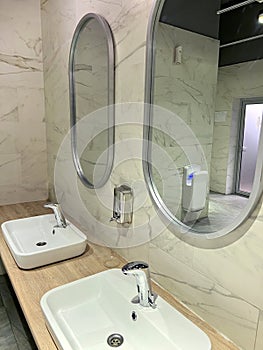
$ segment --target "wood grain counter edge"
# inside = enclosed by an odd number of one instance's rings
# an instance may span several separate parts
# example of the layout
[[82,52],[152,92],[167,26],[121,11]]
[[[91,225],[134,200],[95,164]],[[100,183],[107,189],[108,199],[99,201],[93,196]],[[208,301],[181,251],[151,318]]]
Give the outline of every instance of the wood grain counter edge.
[[[57,263],[31,270],[23,270],[18,268],[5,242],[1,231],[0,238],[0,245],[1,257],[28,324],[39,350],[55,350],[57,349],[45,324],[45,320],[40,307],[40,299],[47,291],[56,287],[75,280],[106,270],[105,262],[112,254],[120,264],[116,267],[120,267],[127,262],[114,252],[107,248],[98,246],[91,244],[84,254],[78,257]],[[238,350],[239,348],[220,334],[157,284],[153,282],[153,288],[157,293],[199,327],[209,336],[212,344],[212,350]],[[44,201],[37,201],[39,202],[22,203],[11,205],[0,206],[0,224],[8,220],[50,213],[48,209],[43,208]]]

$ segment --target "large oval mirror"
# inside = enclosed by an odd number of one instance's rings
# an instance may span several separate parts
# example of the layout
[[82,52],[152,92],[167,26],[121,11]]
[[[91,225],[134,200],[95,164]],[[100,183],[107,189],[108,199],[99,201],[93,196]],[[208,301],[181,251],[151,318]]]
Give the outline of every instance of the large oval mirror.
[[[102,16],[93,13],[89,13],[82,18],[78,24],[74,33],[70,50],[69,65],[69,78],[70,100],[72,151],[74,164],[79,177],[83,184],[90,188],[98,188],[104,185],[108,179],[112,170],[114,153],[114,46],[112,34],[108,23]],[[95,117],[92,113],[98,110]]]
[[[239,237],[238,229],[232,236],[227,235],[239,226],[251,213],[257,203],[262,190],[261,180],[263,151],[262,123],[263,111],[263,28],[262,22],[263,4],[258,1],[206,0],[199,1],[193,0],[161,0],[156,3],[148,29],[145,101],[149,104],[145,109],[144,142],[144,174],[153,200],[162,216],[166,219],[172,230],[183,239],[194,245],[205,247],[214,247],[230,243]],[[164,157],[155,150],[159,148],[170,156]],[[164,108],[168,117],[164,112],[161,120],[160,108]],[[222,244],[221,236],[229,236]],[[189,156],[189,148],[195,151]],[[163,191],[166,186],[169,190]]]

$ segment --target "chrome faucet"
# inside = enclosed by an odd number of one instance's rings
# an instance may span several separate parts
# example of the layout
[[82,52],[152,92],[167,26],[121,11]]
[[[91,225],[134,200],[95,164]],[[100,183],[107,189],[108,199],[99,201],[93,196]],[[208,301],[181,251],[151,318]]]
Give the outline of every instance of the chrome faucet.
[[156,308],[155,301],[158,295],[152,292],[149,266],[147,263],[140,261],[135,261],[128,263],[122,267],[122,272],[126,275],[132,275],[135,277],[137,285],[138,295],[133,298],[132,301],[134,303],[138,303],[145,307],[149,307]]
[[64,228],[67,226],[66,220],[60,208],[60,205],[57,203],[48,203],[44,205],[45,208],[49,208],[53,210],[57,224],[55,227]]

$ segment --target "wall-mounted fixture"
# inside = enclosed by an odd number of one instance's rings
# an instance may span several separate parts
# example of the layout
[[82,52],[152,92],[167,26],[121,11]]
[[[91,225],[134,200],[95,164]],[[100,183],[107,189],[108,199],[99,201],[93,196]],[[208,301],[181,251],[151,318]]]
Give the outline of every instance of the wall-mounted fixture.
[[182,192],[182,205],[183,209],[187,212],[199,212],[205,208],[207,193],[208,185],[209,178],[208,180],[208,171],[201,171],[201,167],[197,165],[190,165],[184,167]]
[[182,63],[182,53],[183,49],[182,46],[178,46],[174,48],[174,63],[177,64],[177,65]]
[[133,210],[133,193],[132,188],[126,185],[122,185],[114,188],[114,194],[113,211],[113,215],[111,219],[111,221],[115,221],[120,224],[131,224],[132,222]]

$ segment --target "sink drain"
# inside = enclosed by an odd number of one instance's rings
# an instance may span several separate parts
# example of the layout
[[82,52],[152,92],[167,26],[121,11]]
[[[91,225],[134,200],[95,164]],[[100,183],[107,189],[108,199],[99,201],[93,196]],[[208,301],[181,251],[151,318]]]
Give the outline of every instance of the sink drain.
[[108,345],[112,347],[117,347],[121,346],[124,340],[123,336],[119,334],[115,333],[115,334],[110,335],[107,340]]
[[41,242],[37,242],[36,245],[39,246],[44,246],[48,243],[45,241],[39,241]]

